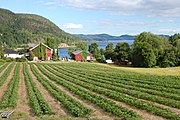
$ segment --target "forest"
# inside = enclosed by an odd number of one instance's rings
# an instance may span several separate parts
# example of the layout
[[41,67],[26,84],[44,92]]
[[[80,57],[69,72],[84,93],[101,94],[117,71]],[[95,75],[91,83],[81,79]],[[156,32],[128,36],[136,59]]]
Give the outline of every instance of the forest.
[[80,45],[79,49],[85,50],[87,48],[93,55],[96,59],[97,60],[103,63],[105,59],[111,59],[115,62],[129,61],[128,62],[132,65],[136,67],[167,67],[180,66],[180,34],[175,34],[169,38],[167,38],[163,36],[159,36],[149,32],[143,32],[135,37],[134,43],[131,45],[125,42],[120,42],[115,46],[113,46],[113,43],[109,43],[106,47],[104,51],[104,49],[99,49],[97,43],[92,43],[89,47],[83,47],[86,45]]
[[79,40],[79,39],[72,35],[63,31],[59,27],[49,20],[41,16],[33,14],[17,14],[5,9],[1,9],[0,7],[0,42],[2,42],[4,46],[12,48],[15,48],[20,47],[25,44],[31,43],[35,43],[44,42],[47,38],[53,39],[58,43],[62,43],[62,42],[66,43],[70,45]]

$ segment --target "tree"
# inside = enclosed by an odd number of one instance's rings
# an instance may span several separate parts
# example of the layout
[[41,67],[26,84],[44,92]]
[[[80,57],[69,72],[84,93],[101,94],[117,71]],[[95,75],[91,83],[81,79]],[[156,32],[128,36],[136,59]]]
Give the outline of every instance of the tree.
[[105,51],[102,47],[100,50],[101,55],[104,55],[105,53]]
[[32,51],[30,51],[29,56],[29,60],[32,61],[35,56]]
[[174,46],[176,46],[177,42],[176,44],[177,40],[180,40],[180,34],[178,33],[179,34],[175,34],[169,38],[170,43]]
[[[152,67],[156,65],[159,66],[161,65],[163,55],[164,55],[165,48],[170,45],[170,44],[167,38],[153,34],[149,32],[144,32],[137,36],[136,37],[133,45],[132,54],[132,64],[133,62],[135,66],[148,67]],[[147,56],[149,59],[149,63],[147,57],[145,60],[145,56]],[[149,48],[145,47],[148,46],[149,46]],[[145,45],[144,47],[141,45]],[[138,64],[138,60],[139,58],[139,62]],[[140,58],[136,57],[139,56]],[[153,59],[156,58],[155,60]],[[149,64],[144,64],[147,63]],[[148,53],[145,53],[146,52]]]
[[4,57],[3,45],[1,41],[0,44],[0,59]]
[[127,60],[129,59],[130,47],[128,43],[124,42],[119,42],[121,43],[117,43],[115,50],[117,57],[117,59],[122,61]]
[[87,44],[84,42],[78,42],[74,45],[76,45],[76,50],[82,50],[86,51],[87,49]]
[[48,36],[45,41],[45,44],[51,48],[53,49],[57,48],[57,43],[54,37],[52,37]]
[[50,36],[46,38],[46,40],[45,44],[51,48],[53,49],[52,59],[55,60],[57,60],[57,56],[58,56],[55,49],[57,48],[57,43],[54,37],[50,37]]
[[110,59],[115,60],[115,56],[114,47],[113,43],[109,43],[106,47],[105,52],[105,57],[106,59]]
[[102,57],[101,53],[99,49],[98,49],[94,51],[94,56],[98,62],[99,61],[100,61]]
[[169,43],[168,39],[162,36],[160,36],[153,34],[149,32],[144,32],[142,33],[135,38],[134,44],[136,44],[136,42],[145,42],[149,43],[152,47],[152,49],[156,57],[157,63],[159,63],[159,58],[163,55],[164,51],[164,50]]
[[176,61],[175,66],[180,66],[180,34],[175,34],[169,38],[170,43],[172,44],[174,49],[174,53],[176,57]]
[[164,67],[170,67],[175,66],[177,61],[175,53],[175,48],[174,50],[173,46],[170,47],[165,49],[164,56],[163,54],[161,65],[159,66]]
[[95,53],[96,50],[97,52],[99,45],[96,43],[91,43],[93,44],[89,45],[89,52],[93,54],[94,58],[96,56],[94,55]]
[[156,65],[156,57],[153,51],[152,47],[149,43],[145,42],[135,42],[137,43],[133,45],[132,60],[133,65],[135,66],[142,67],[152,67]]

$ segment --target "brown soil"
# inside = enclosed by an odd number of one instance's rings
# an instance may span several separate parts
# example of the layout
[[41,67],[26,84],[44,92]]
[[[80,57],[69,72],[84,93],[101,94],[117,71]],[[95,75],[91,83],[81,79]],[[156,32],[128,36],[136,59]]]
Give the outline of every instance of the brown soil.
[[95,94],[105,98],[113,101],[117,103],[116,104],[120,105],[134,111],[141,116],[143,116],[141,117],[145,120],[165,120],[165,118],[151,114],[151,113],[144,111],[146,110],[141,110],[134,107],[126,104],[122,102],[116,101],[107,97],[103,95],[101,95],[99,94],[86,89],[86,88],[81,87],[82,86],[78,86],[80,87],[83,89]]
[[[28,96],[26,87],[25,82],[25,80],[23,72],[23,66],[21,63],[20,73],[20,77],[19,86],[18,94],[19,98],[18,101],[16,108],[16,112],[21,112],[25,113],[29,116],[33,116],[33,112],[32,111],[29,105],[28,104]],[[31,119],[35,119],[36,118],[32,117]]]
[[43,96],[49,104],[50,106],[57,115],[63,116],[67,115],[65,111],[56,99],[53,98],[50,94],[44,87],[37,79],[33,73],[32,72],[29,65],[28,66],[29,72],[31,76],[36,84],[38,88],[41,92]]
[[[148,101],[151,103],[155,105],[169,109],[173,112],[174,112],[178,114],[180,114],[180,109],[176,108],[175,108],[161,104],[154,102],[152,102]],[[142,100],[145,101],[147,100]]]
[[[70,96],[74,99],[81,103],[88,108],[89,108],[93,111],[91,115],[90,114],[90,118],[96,118],[104,120],[112,120],[117,119],[116,117],[112,116],[109,115],[104,112],[104,110],[103,110],[99,107],[95,105],[88,101],[84,100],[77,95],[67,90],[67,89],[60,85],[49,79],[44,75],[43,76],[50,81],[59,88],[64,91]],[[45,69],[46,71],[47,72],[51,73],[49,71]],[[40,69],[39,72],[41,73]],[[36,68],[38,67],[36,66],[35,66]],[[53,73],[52,75],[54,75]]]
[[[8,89],[9,83],[14,74],[15,66],[17,65],[14,65],[14,66],[8,77],[5,82],[0,88],[0,102],[6,90]],[[3,71],[2,73],[1,71],[2,75],[6,69],[9,67],[6,67]]]

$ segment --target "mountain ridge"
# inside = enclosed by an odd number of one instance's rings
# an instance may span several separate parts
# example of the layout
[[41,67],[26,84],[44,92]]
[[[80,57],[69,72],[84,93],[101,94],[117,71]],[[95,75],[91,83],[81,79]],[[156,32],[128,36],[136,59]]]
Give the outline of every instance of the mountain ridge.
[[[104,34],[74,34],[75,36],[81,38],[81,39],[94,40],[100,41],[103,40],[134,40],[136,36],[137,35],[130,35],[126,34],[118,36],[115,36],[103,33]],[[167,35],[160,35],[158,36],[163,36],[168,38],[171,36]]]
[[75,36],[68,33],[67,33],[58,27],[58,26],[48,19],[39,15],[33,14],[19,13],[15,13],[11,11],[6,9],[0,8],[0,41],[4,43],[6,46],[11,47],[16,47],[21,44],[33,43],[38,42],[43,42],[49,37],[50,37],[56,40],[57,44],[58,43],[64,42],[70,44],[79,39],[80,38],[76,38]]

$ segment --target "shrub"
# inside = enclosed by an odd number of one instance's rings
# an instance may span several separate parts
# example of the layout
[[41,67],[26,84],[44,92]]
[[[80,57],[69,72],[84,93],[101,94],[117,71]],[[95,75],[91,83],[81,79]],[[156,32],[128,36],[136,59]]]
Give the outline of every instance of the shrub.
[[7,62],[3,59],[0,59],[0,62]]
[[25,58],[24,56],[20,58],[16,58],[16,62],[26,62],[27,61],[26,56]]

